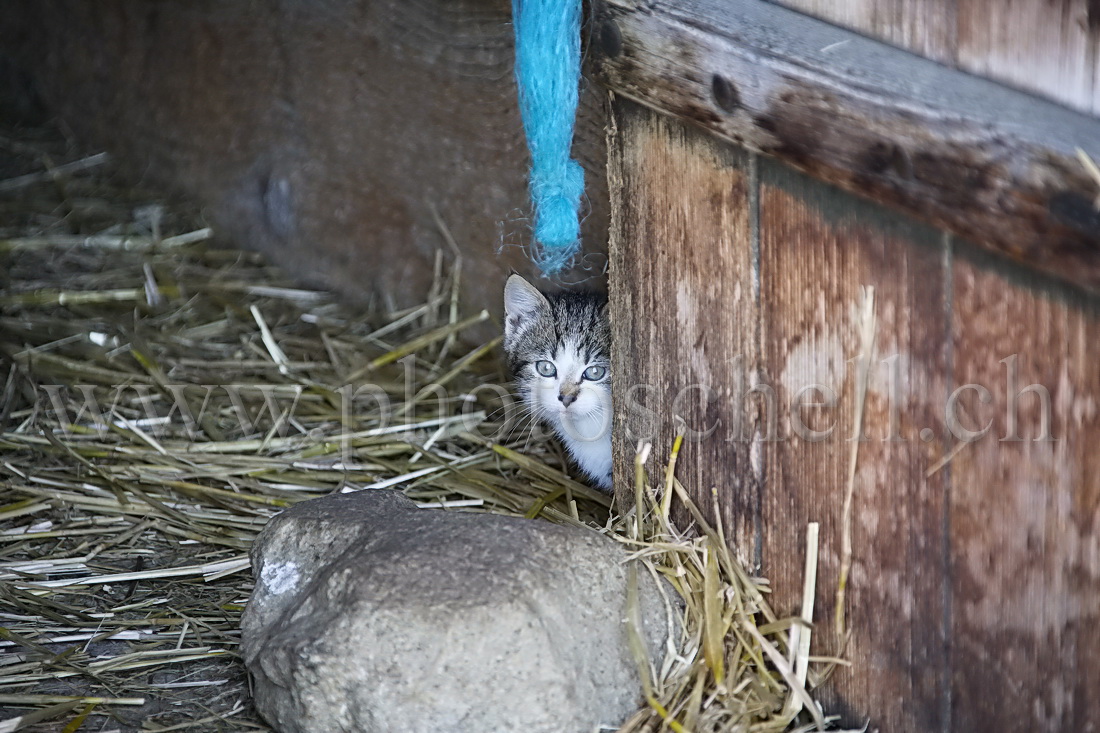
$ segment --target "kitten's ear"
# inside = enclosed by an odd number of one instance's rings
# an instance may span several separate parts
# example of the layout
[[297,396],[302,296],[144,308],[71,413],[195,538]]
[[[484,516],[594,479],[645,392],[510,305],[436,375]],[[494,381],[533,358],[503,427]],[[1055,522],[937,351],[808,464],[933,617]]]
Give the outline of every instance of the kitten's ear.
[[549,303],[544,295],[521,276],[513,273],[507,280],[504,292],[504,302],[506,319],[506,333],[510,332],[514,327],[524,320],[549,309]]

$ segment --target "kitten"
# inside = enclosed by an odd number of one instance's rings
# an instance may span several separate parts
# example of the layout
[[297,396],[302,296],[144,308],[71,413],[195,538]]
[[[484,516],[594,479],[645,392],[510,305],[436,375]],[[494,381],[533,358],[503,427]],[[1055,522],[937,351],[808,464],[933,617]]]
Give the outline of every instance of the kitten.
[[505,330],[503,344],[520,397],[533,414],[552,428],[580,469],[602,490],[611,491],[611,422],[610,333],[606,298],[600,294],[569,292],[545,295],[518,274],[509,277],[504,290],[505,310]]

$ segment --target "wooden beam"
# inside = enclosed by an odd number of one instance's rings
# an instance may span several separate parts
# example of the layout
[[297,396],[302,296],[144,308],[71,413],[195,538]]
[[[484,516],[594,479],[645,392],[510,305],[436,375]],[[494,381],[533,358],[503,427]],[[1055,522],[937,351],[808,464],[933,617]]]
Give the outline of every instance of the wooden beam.
[[967,238],[982,246],[1092,291],[1100,291],[1100,186],[1076,155],[1078,148],[1100,162],[1100,120],[937,64],[895,48],[761,0],[696,0],[658,5],[646,0],[600,0],[593,9],[591,54],[597,78],[614,91],[657,110],[693,122],[721,136],[776,157],[816,177],[901,210]]

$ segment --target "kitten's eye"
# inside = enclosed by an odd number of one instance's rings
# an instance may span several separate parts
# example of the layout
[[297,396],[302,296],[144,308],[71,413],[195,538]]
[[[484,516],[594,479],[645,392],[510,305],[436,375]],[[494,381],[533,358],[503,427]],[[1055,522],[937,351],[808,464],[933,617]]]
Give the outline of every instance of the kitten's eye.
[[544,360],[541,360],[536,362],[535,366],[537,373],[544,377],[552,377],[556,375],[556,368],[552,362]]
[[598,381],[604,378],[607,373],[607,368],[603,366],[589,366],[583,373],[582,377],[587,380],[592,381]]

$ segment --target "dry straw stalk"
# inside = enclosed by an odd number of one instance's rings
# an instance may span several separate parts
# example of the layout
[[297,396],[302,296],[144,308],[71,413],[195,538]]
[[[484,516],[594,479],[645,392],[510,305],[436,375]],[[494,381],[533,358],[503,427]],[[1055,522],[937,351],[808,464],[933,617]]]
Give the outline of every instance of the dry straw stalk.
[[[608,518],[608,498],[572,478],[558,448],[527,418],[511,421],[507,398],[491,387],[505,382],[492,358],[499,339],[472,344],[468,335],[488,314],[465,316],[457,305],[462,261],[441,258],[426,302],[395,311],[354,315],[324,293],[298,289],[256,255],[220,248],[196,210],[114,184],[107,161],[75,154],[62,141],[38,135],[13,147],[22,166],[0,189],[0,255],[6,275],[0,317],[0,689],[0,730],[266,730],[251,706],[245,671],[239,657],[239,618],[252,587],[246,551],[268,519],[286,506],[333,492],[395,487],[429,510],[494,512],[584,526],[616,538],[641,562],[634,571],[668,579],[670,608],[682,605],[685,621],[662,659],[648,659],[635,642],[647,702],[622,731],[779,731],[827,723],[809,692],[816,677],[806,644],[791,641],[806,619],[779,619],[766,602],[766,585],[750,576],[728,550],[722,527],[709,527],[674,475],[679,440],[659,486],[650,485],[642,455],[637,463],[636,504],[624,517]],[[688,531],[668,519],[673,502],[685,504],[696,522]],[[43,169],[43,161],[69,159],[77,164]],[[420,390],[434,382],[440,394]]]

